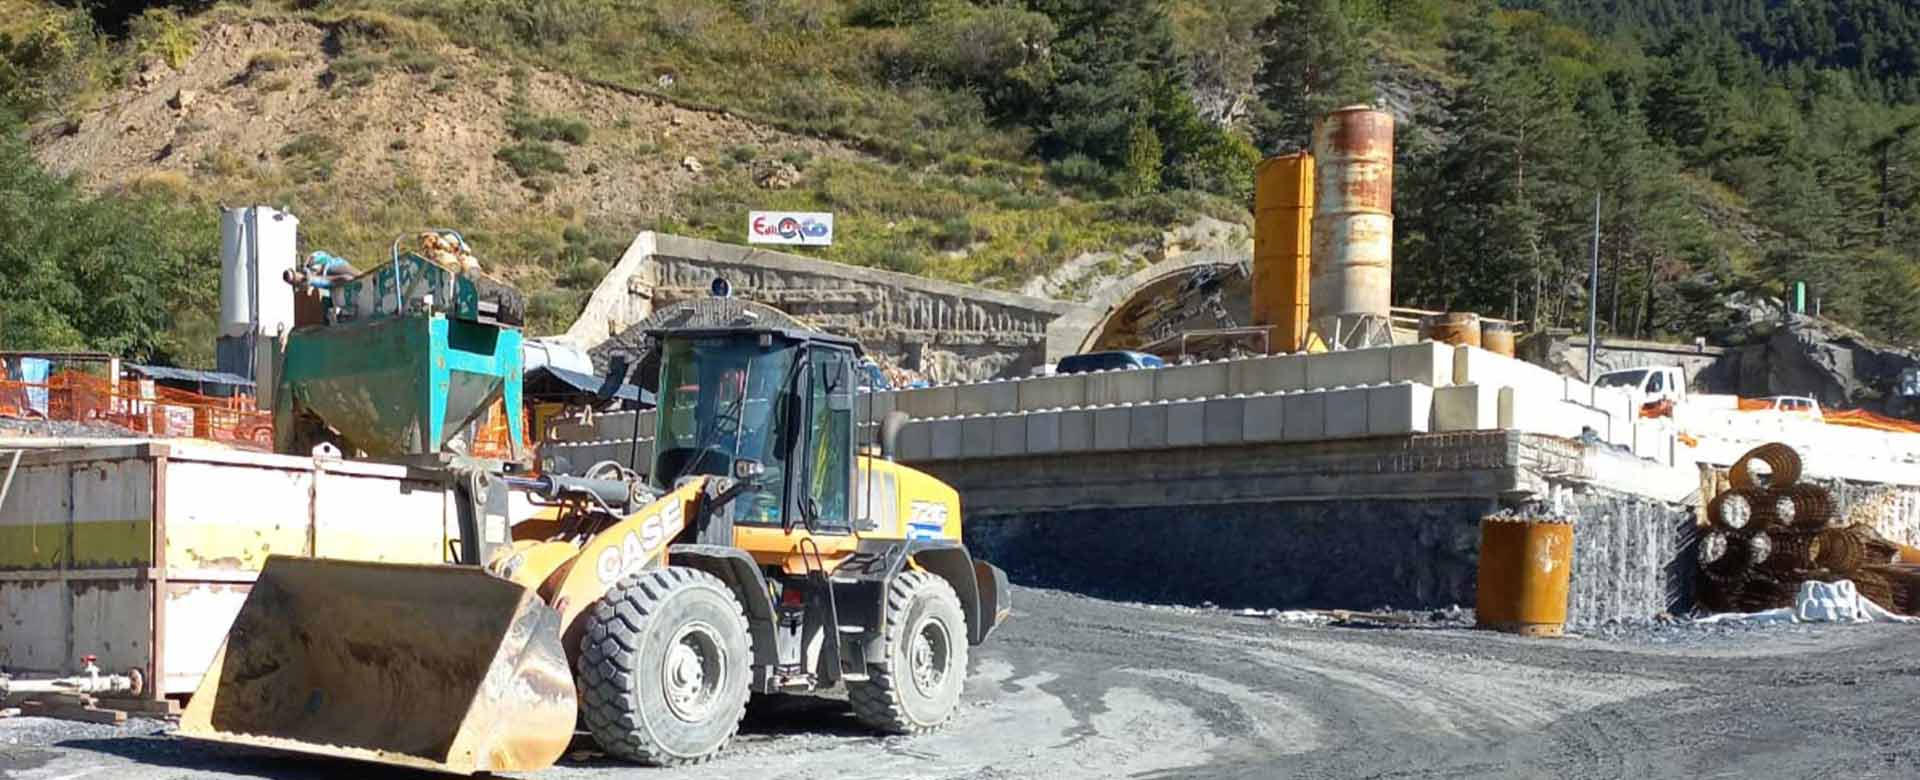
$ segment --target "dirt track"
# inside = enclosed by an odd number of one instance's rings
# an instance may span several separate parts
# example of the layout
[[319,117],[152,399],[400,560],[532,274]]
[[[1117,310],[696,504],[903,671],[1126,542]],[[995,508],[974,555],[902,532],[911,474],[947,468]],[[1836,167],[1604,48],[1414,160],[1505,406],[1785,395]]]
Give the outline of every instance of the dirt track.
[[[951,778],[1422,777],[1908,777],[1920,775],[1920,743],[1911,738],[1911,703],[1920,698],[1920,659],[1911,650],[1920,627],[1848,627],[1632,631],[1617,640],[1532,641],[1455,629],[1296,628],[1220,612],[1135,607],[1046,591],[1019,590],[1016,618],[976,654],[963,711],[945,732],[928,737],[879,739],[858,729],[840,702],[808,700],[757,706],[725,758],[689,771],[649,770],[588,758],[537,775],[558,780],[613,778]],[[149,734],[153,726],[116,729],[21,718],[0,721],[0,776],[25,780],[140,777],[210,780],[218,778],[426,777],[336,762],[231,751]]]

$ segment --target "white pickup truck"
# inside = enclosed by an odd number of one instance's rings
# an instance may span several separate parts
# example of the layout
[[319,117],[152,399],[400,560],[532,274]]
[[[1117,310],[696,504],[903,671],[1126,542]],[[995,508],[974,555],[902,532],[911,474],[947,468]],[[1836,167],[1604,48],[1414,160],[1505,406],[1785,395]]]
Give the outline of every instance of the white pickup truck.
[[1687,384],[1682,368],[1675,366],[1653,366],[1649,367],[1613,370],[1600,374],[1595,384],[1601,387],[1622,388],[1634,396],[1636,407],[1668,399],[1677,405],[1687,397]]

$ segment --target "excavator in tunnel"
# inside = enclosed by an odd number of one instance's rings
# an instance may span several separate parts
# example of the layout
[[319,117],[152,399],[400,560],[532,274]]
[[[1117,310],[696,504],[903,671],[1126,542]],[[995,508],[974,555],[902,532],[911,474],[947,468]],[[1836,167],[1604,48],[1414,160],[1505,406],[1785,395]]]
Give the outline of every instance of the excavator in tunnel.
[[750,696],[844,688],[857,720],[884,733],[915,734],[941,725],[957,709],[969,655],[1010,614],[1009,587],[1000,569],[972,558],[961,542],[962,515],[956,490],[890,458],[903,415],[881,422],[878,446],[862,446],[856,403],[858,345],[845,338],[755,316],[741,301],[705,300],[698,320],[648,333],[654,352],[641,365],[657,369],[656,453],[646,478],[618,469],[591,477],[465,472],[476,493],[518,489],[544,508],[499,537],[469,528],[464,564],[411,565],[279,556],[269,558],[181,721],[180,735],[455,773],[530,771],[552,765],[583,729],[608,754],[644,764],[671,767],[710,759],[734,737]]

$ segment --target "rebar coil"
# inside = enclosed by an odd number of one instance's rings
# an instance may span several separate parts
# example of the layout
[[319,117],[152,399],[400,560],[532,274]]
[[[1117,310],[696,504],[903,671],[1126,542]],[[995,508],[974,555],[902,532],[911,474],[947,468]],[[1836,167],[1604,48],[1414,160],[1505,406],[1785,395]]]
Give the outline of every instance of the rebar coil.
[[1797,583],[1766,576],[1756,576],[1747,580],[1741,587],[1739,592],[1733,599],[1735,605],[1739,610],[1752,612],[1791,606],[1797,591]]
[[[1730,483],[1737,488],[1763,488],[1773,486],[1789,486],[1798,482],[1802,473],[1802,463],[1798,453],[1792,448],[1782,443],[1768,443],[1749,451],[1735,461],[1729,473]],[[1766,470],[1764,474],[1755,472],[1755,464],[1764,464]]]
[[1777,574],[1784,574],[1804,571],[1813,568],[1818,548],[1818,534],[1804,531],[1776,529],[1767,534],[1771,553],[1757,564],[1759,568]]
[[1717,531],[1732,532],[1746,530],[1753,519],[1753,497],[1756,492],[1744,489],[1734,489],[1722,492],[1709,501],[1707,509],[1710,522]]
[[1829,489],[1823,486],[1805,483],[1799,483],[1769,492],[1790,503],[1790,517],[1783,518],[1786,523],[1798,528],[1813,530],[1824,528],[1831,524],[1837,513],[1837,505]]
[[1831,569],[1849,571],[1868,565],[1879,565],[1891,563],[1898,554],[1898,547],[1882,538],[1867,526],[1848,526],[1823,529],[1819,533],[1816,559],[1821,566]]
[[1736,586],[1750,575],[1754,559],[1751,539],[1740,535],[1712,531],[1701,538],[1697,551],[1701,573],[1706,577],[1728,587]]

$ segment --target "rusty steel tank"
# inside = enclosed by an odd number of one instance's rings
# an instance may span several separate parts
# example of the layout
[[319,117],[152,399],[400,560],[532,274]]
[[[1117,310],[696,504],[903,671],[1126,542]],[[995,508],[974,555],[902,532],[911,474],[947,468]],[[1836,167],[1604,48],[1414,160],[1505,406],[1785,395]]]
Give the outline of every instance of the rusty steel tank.
[[1311,147],[1315,160],[1315,211],[1312,227],[1309,309],[1310,327],[1331,344],[1352,347],[1373,345],[1390,336],[1391,277],[1393,232],[1392,199],[1394,124],[1391,115],[1362,104],[1337,109],[1315,123]]

